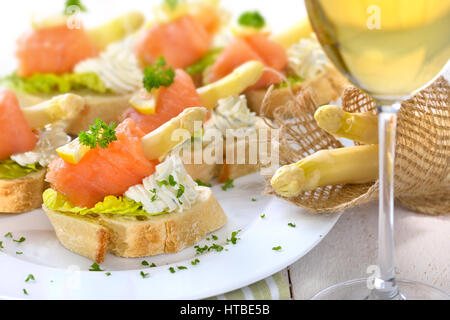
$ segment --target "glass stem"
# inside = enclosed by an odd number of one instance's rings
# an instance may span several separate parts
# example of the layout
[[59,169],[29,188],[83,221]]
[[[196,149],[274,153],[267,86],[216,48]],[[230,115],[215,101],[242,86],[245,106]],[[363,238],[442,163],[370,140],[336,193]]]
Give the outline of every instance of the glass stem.
[[394,172],[395,150],[396,123],[397,119],[396,113],[400,106],[394,105],[389,107],[379,107],[379,200],[378,252],[379,275],[375,280],[373,294],[379,299],[395,299],[399,297],[399,293],[395,277],[394,262]]

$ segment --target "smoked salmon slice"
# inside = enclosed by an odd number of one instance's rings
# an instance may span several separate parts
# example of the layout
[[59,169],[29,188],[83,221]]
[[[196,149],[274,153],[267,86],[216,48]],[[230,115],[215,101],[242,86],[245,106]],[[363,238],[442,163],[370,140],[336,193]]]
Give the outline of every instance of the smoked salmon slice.
[[[263,62],[266,66],[274,69],[278,71],[283,72],[287,65],[287,56],[285,50],[278,44],[261,34],[256,34],[233,39],[230,43],[222,52],[211,68],[207,78],[208,83],[214,82],[224,77],[230,73],[236,68],[248,61],[255,60]],[[281,82],[282,78],[277,74],[267,70],[263,74],[259,81],[248,89],[257,89],[266,87],[272,84],[276,84]]]
[[38,140],[37,136],[33,132],[26,120],[21,110],[16,96],[14,92],[7,90],[2,90],[0,93],[0,160],[4,160],[14,154],[26,152],[32,150],[35,146]]
[[36,73],[49,73],[60,74],[72,72],[75,65],[81,61],[98,55],[98,50],[89,38],[84,29],[70,29],[65,25],[51,27],[35,30],[31,30],[21,35],[17,41],[17,48],[16,55],[19,61],[18,74],[23,77],[31,76]]
[[141,183],[143,179],[153,173],[158,162],[147,160],[144,155],[141,140],[144,134],[135,124],[132,119],[125,119],[116,129],[117,140],[109,144],[106,150],[98,147],[89,151],[77,165],[68,163],[59,157],[49,164],[46,179],[55,190],[66,196],[72,204],[81,207],[92,207],[97,203],[103,201],[105,197],[110,195],[121,196],[132,186]]
[[187,15],[165,24],[157,24],[142,33],[136,42],[134,50],[137,57],[145,64],[153,64],[162,55],[170,66],[183,69],[191,65],[199,60],[209,51],[212,39],[210,35],[202,24],[189,15]]
[[198,94],[192,79],[186,72],[178,68],[175,72],[174,82],[168,87],[161,87],[158,96],[156,106],[156,113],[149,115],[145,115],[140,113],[133,108],[126,110],[122,118],[129,118],[133,119],[137,126],[146,134],[156,129],[171,119],[179,115],[184,109],[191,107],[200,107],[204,105]]

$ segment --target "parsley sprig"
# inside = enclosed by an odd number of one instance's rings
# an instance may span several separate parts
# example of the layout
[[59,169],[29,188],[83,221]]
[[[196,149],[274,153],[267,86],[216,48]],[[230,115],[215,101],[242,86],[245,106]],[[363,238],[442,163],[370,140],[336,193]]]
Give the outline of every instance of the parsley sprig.
[[87,11],[86,7],[82,4],[80,0],[66,0],[65,4],[64,13],[66,15],[70,15],[74,13],[72,7],[76,7],[75,6],[79,8],[79,11],[85,12]]
[[149,92],[153,89],[161,88],[161,86],[168,87],[173,83],[175,77],[175,73],[172,67],[168,67],[164,58],[160,56],[153,66],[149,66],[144,69],[144,73],[143,84],[145,89]]
[[257,11],[248,11],[241,14],[238,19],[238,24],[243,26],[257,28],[255,29],[260,29],[264,27],[266,25],[265,18]]
[[165,4],[167,4],[171,10],[175,10],[179,3],[179,0],[164,0]]
[[79,139],[80,143],[89,147],[92,149],[96,148],[98,144],[98,146],[103,149],[107,148],[110,143],[117,140],[116,132],[115,131],[117,124],[113,122],[108,125],[101,119],[96,119],[94,125],[90,127],[88,132],[80,132]]

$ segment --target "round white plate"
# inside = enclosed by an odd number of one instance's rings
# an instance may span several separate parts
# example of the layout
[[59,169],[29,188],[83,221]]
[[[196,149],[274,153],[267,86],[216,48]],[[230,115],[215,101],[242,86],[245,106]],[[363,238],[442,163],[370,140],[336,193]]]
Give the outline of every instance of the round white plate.
[[[69,251],[60,245],[47,218],[41,209],[19,215],[0,215],[0,239],[4,248],[0,250],[0,298],[51,299],[201,299],[222,294],[243,287],[272,275],[293,263],[304,255],[322,240],[338,220],[339,215],[314,215],[273,197],[261,195],[264,185],[264,180],[259,173],[235,180],[233,189],[224,192],[219,185],[214,185],[213,191],[228,216],[227,226],[213,233],[219,240],[203,240],[199,246],[218,244],[225,248],[220,252],[211,251],[202,255],[196,255],[196,250],[192,247],[177,253],[137,259],[126,259],[107,254],[105,261],[101,266],[102,272],[88,271],[93,262]],[[240,230],[236,245],[227,242],[233,232]],[[157,267],[149,268],[141,264],[144,259],[150,264],[155,263]],[[36,280],[24,282],[29,274],[33,275]],[[201,262],[194,266],[190,262],[196,258]],[[146,279],[141,276],[140,271],[150,274]],[[27,238],[22,243],[14,242],[22,237]],[[283,247],[279,252],[271,249],[279,246]],[[177,266],[186,266],[187,270],[178,270]],[[175,274],[169,271],[170,267],[176,268]],[[8,232],[13,234],[13,238],[5,237]],[[296,224],[295,229],[287,224]],[[29,295],[24,295],[24,288]]]

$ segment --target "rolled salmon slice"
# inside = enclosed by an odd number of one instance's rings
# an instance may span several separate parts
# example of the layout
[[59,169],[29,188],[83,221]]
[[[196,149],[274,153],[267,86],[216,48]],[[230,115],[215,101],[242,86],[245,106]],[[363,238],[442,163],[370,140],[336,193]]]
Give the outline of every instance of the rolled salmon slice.
[[183,69],[199,60],[209,51],[211,44],[211,36],[205,28],[203,24],[199,22],[190,15],[185,15],[171,22],[163,24],[157,24],[145,31],[141,35],[137,40],[134,50],[137,57],[145,64],[153,64],[162,55],[170,66]]
[[[234,69],[248,61],[254,60],[261,61],[266,66],[283,73],[287,65],[287,58],[285,50],[278,44],[269,39],[266,35],[256,34],[251,36],[239,37],[233,40],[222,52],[212,67],[207,77],[207,82],[211,83],[216,81],[231,73]],[[267,70],[256,84],[249,88],[249,90],[263,88],[267,87],[272,84],[280,83],[282,79],[279,75],[271,71]]]
[[33,132],[26,120],[21,110],[16,96],[14,92],[7,90],[2,90],[0,93],[0,161],[7,158],[14,154],[26,152],[32,150],[35,146],[38,140],[37,136]]
[[98,55],[98,50],[94,44],[90,39],[83,28],[77,29],[69,29],[65,24],[57,26],[28,31],[21,35],[17,41],[17,48],[16,55],[19,61],[18,74],[23,77],[27,77],[37,73],[48,73],[61,74],[71,72],[76,64],[81,61]]
[[59,158],[55,159],[49,166],[46,179],[52,186],[56,190],[67,197],[72,204],[81,207],[92,207],[97,203],[103,201],[105,197],[110,195],[119,196],[123,195],[129,187],[141,183],[143,179],[153,173],[158,162],[147,160],[144,155],[141,139],[144,135],[132,119],[125,119],[116,129],[117,141],[110,143],[106,150],[98,147],[89,151],[78,164],[70,164]]
[[175,71],[174,82],[168,87],[161,87],[158,95],[155,114],[147,115],[141,114],[133,108],[130,108],[124,113],[123,118],[129,118],[133,119],[137,126],[146,134],[156,129],[171,119],[179,115],[184,109],[191,107],[200,107],[204,105],[197,92],[191,77],[187,73],[179,69]]

